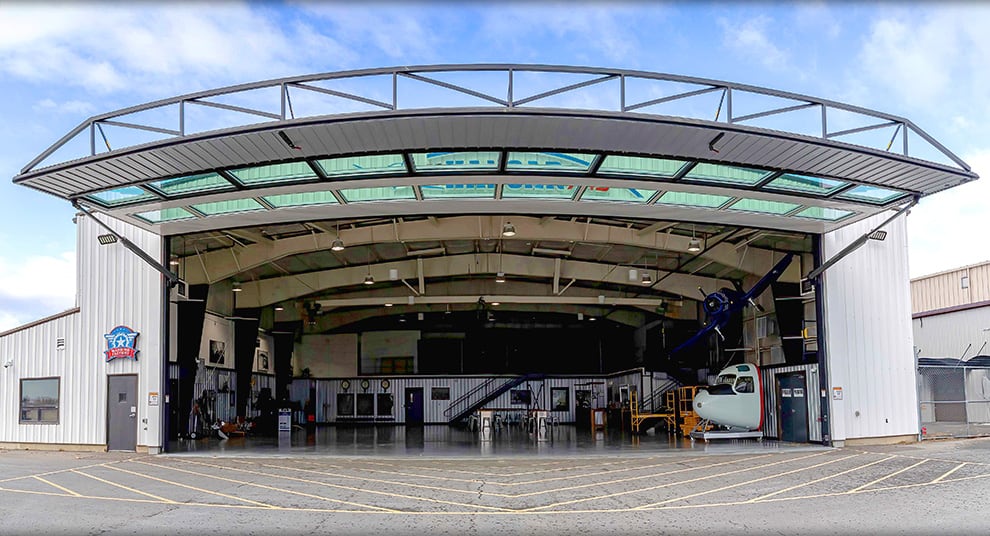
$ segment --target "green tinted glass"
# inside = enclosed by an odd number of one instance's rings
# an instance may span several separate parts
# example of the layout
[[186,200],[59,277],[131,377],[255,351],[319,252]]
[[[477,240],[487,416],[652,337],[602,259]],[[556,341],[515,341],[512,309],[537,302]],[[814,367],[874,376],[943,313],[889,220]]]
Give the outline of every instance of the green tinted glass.
[[637,175],[661,177],[671,177],[677,174],[686,163],[686,161],[655,158],[608,155],[597,172],[604,174],[614,174]]
[[380,187],[345,189],[340,190],[340,193],[348,203],[392,200],[403,199],[415,199],[415,195],[412,187],[408,186],[386,186]]
[[685,179],[699,181],[752,186],[758,183],[770,173],[766,171],[740,167],[706,163],[698,163],[685,175]]
[[797,213],[796,216],[801,217],[829,221],[837,221],[854,214],[854,212],[845,210],[831,208],[817,207],[809,207]]
[[482,198],[493,199],[495,196],[496,188],[496,184],[448,184],[444,185],[428,185],[420,186],[424,199],[468,198]]
[[306,162],[294,162],[262,166],[229,171],[243,184],[254,185],[295,181],[317,178],[316,174]]
[[386,155],[372,155],[336,158],[320,160],[316,162],[328,177],[375,174],[381,174],[402,173],[406,172],[406,167],[402,156],[398,154],[388,154]]
[[707,208],[714,208],[721,207],[732,198],[728,196],[695,193],[675,192],[667,191],[659,198],[658,203],[666,204],[698,207]]
[[446,152],[424,153],[414,153],[410,155],[412,159],[415,171],[460,171],[483,170],[498,170],[501,153],[490,151],[482,152]]
[[114,206],[142,200],[154,198],[155,196],[148,192],[136,186],[129,186],[121,188],[90,194],[86,197],[110,206]]
[[830,179],[794,174],[784,174],[765,185],[766,188],[808,193],[825,195],[845,185],[845,182]]
[[286,207],[312,205],[335,204],[339,201],[329,192],[323,191],[321,192],[312,192],[274,195],[262,197],[265,201],[278,208]]
[[195,218],[193,214],[182,208],[168,208],[170,209],[156,210],[134,214],[134,216],[150,223],[158,223]]
[[646,203],[657,191],[651,190],[594,186],[589,186],[581,196],[581,200],[633,202],[638,203]]
[[503,187],[502,198],[531,198],[554,199],[571,199],[579,188],[572,185],[530,184],[505,184]]
[[746,198],[742,198],[727,208],[730,210],[782,215],[792,211],[801,205],[798,204],[774,201],[759,200]]
[[539,152],[508,152],[506,166],[506,170],[519,170],[543,172],[586,172],[595,156],[594,154],[574,153]]
[[243,199],[215,202],[191,205],[191,207],[207,215],[213,215],[261,210],[266,208],[255,200],[250,198]]
[[226,189],[232,189],[233,185],[221,176],[215,173],[202,174],[150,182],[149,185],[169,196],[174,195],[212,191]]
[[836,196],[838,198],[877,204],[882,204],[907,195],[906,193],[872,186],[861,185],[853,188]]

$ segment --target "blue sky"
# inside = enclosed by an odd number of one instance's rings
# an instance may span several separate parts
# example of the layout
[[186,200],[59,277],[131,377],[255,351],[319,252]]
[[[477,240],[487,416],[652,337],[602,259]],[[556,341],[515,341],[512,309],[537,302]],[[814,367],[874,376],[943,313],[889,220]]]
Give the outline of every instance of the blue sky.
[[[990,138],[983,135],[989,116],[990,7],[979,4],[807,2],[790,5],[754,2],[719,4],[690,3],[568,4],[546,3],[350,3],[138,3],[132,7],[81,3],[37,4],[0,3],[0,200],[0,331],[72,307],[75,301],[73,211],[67,202],[12,184],[9,179],[60,136],[91,115],[196,90],[291,75],[360,68],[441,63],[544,63],[638,69],[733,81],[812,95],[908,117],[968,162],[981,175],[990,176]],[[987,181],[979,181],[925,200],[909,216],[911,273],[916,276],[990,259],[990,240],[984,239]]]

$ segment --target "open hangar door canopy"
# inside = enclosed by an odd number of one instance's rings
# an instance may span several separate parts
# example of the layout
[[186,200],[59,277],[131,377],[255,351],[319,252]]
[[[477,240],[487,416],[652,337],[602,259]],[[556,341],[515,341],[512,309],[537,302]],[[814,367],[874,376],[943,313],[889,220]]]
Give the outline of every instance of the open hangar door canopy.
[[[818,359],[807,334],[813,332],[815,302],[798,284],[816,265],[822,235],[976,178],[967,165],[907,119],[816,98],[726,82],[631,71],[543,66],[479,65],[378,69],[280,79],[180,96],[90,118],[29,164],[14,180],[166,237],[165,262],[185,281],[175,309],[198,309],[199,321],[187,326],[178,310],[176,351],[203,357],[215,375],[235,369],[239,394],[252,374],[274,369],[275,376],[288,372],[277,338],[292,333],[294,373],[338,377],[426,370],[495,373],[566,367],[600,373],[629,366],[668,367],[675,376],[715,367],[732,354],[763,363],[798,363]],[[672,357],[669,351],[703,325],[703,296],[724,287],[747,289],[790,253],[795,259],[766,292],[720,333]],[[415,324],[423,342],[399,355],[368,356],[356,333],[404,332]],[[592,110],[569,107],[567,97],[586,90],[608,96],[615,106]],[[50,164],[65,148],[89,135],[88,155]],[[347,366],[320,358],[343,347]],[[469,355],[495,348],[482,367]],[[695,98],[710,98],[700,119]],[[390,100],[374,85],[384,79]],[[324,339],[304,349],[306,336]],[[171,114],[179,128],[158,121]],[[245,398],[229,396],[239,412]]]

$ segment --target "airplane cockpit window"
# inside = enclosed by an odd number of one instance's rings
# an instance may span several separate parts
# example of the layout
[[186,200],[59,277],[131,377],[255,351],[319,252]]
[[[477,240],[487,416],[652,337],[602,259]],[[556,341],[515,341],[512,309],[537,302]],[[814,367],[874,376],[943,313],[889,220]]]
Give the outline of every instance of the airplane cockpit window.
[[752,377],[747,377],[739,377],[735,384],[735,391],[738,393],[754,393],[754,382]]

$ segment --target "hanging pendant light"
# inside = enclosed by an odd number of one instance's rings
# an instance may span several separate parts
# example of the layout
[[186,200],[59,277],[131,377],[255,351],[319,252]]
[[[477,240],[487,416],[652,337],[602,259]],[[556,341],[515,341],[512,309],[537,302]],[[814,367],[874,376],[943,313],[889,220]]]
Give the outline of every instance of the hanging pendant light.
[[332,243],[331,248],[332,251],[341,251],[345,249],[344,243],[340,237],[339,232],[339,221],[336,226],[336,236]]
[[701,245],[700,240],[696,238],[695,233],[695,229],[692,225],[692,238],[689,240],[687,250],[688,252],[695,253],[700,252],[702,249]]

